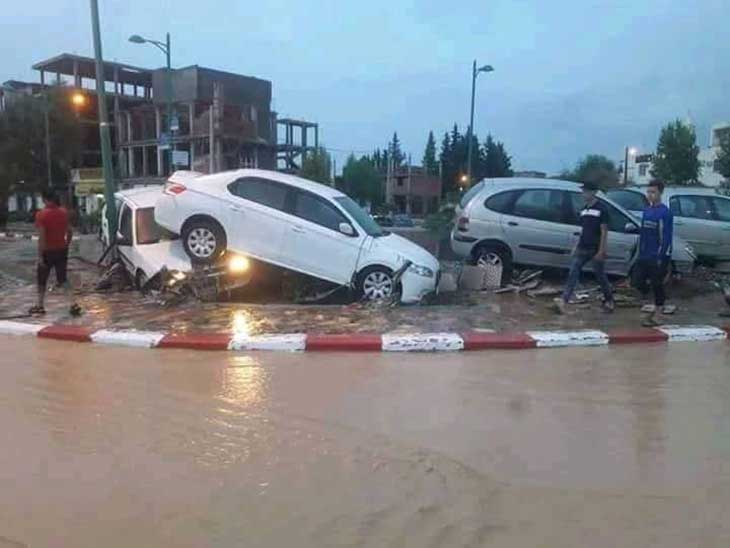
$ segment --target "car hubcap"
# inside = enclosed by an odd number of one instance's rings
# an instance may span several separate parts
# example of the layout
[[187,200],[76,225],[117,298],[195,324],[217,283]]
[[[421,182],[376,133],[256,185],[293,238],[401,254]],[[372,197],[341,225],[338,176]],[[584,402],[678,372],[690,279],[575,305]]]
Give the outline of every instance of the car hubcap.
[[393,292],[393,282],[391,276],[381,271],[376,271],[368,274],[363,281],[363,292],[367,300],[377,300],[387,298],[391,296]]
[[188,246],[193,255],[199,258],[209,258],[214,253],[216,246],[216,238],[212,231],[206,228],[196,228],[191,231],[187,239]]
[[501,257],[497,254],[493,252],[487,252],[480,255],[477,261],[477,265],[482,267],[489,266],[502,266],[502,261]]

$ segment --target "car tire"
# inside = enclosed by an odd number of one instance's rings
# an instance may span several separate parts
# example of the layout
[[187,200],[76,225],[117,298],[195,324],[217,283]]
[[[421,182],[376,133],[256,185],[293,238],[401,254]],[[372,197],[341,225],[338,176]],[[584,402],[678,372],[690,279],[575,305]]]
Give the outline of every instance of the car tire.
[[501,245],[488,243],[479,245],[475,250],[473,256],[475,265],[486,264],[496,265],[498,264],[502,266],[502,276],[500,282],[500,287],[511,281],[513,272],[513,266],[512,255],[508,248]]
[[362,300],[373,301],[388,299],[397,294],[400,290],[400,285],[395,283],[393,271],[387,267],[381,266],[373,266],[365,269],[358,275],[357,282],[357,290],[358,294]]
[[226,251],[227,243],[225,232],[219,224],[212,219],[204,218],[195,218],[185,223],[182,233],[183,247],[192,262],[200,264],[212,264]]

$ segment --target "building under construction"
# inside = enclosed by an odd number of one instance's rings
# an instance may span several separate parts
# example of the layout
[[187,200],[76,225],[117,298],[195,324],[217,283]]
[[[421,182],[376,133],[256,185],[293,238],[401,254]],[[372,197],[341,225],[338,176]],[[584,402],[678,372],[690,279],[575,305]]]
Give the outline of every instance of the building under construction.
[[[168,72],[165,68],[150,70],[121,63],[105,62],[104,77],[110,112],[116,177],[120,188],[161,182],[174,169],[189,169],[206,173],[246,167],[295,171],[301,164],[301,157],[318,144],[318,129],[316,124],[291,119],[279,120],[271,109],[272,83],[266,80],[195,66],[170,70],[168,85]],[[101,189],[101,159],[98,126],[95,62],[92,58],[62,54],[32,66],[40,75],[40,84],[26,84],[27,92],[59,85],[85,95],[87,100],[80,111],[79,121],[84,127],[84,147],[78,167],[68,178],[77,186],[77,196]],[[284,132],[282,144],[277,137],[277,126]],[[308,140],[307,133],[313,130],[314,136]]]

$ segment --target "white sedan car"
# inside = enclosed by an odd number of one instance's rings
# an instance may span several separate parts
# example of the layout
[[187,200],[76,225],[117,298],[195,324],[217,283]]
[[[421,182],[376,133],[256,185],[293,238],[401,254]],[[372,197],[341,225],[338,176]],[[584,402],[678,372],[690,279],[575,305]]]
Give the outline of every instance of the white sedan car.
[[[337,284],[352,286],[368,300],[387,298],[399,291],[403,303],[417,302],[437,288],[440,266],[436,258],[419,246],[399,236],[386,232],[352,199],[333,188],[290,175],[263,170],[243,169],[209,175],[186,171],[177,172],[171,176],[155,206],[155,220],[165,229],[182,236],[183,247],[192,261],[204,263],[213,262],[227,250]],[[402,271],[399,282],[395,274]]]

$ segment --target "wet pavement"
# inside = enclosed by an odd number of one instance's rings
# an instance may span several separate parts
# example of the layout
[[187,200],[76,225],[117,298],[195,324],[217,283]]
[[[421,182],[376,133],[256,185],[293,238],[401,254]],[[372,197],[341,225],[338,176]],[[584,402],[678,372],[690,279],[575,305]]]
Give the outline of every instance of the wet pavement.
[[[548,310],[551,297],[531,298],[524,294],[494,294],[490,292],[461,292],[441,295],[431,304],[394,307],[364,304],[312,305],[236,303],[202,303],[192,300],[177,306],[163,307],[152,297],[145,297],[136,291],[97,293],[93,289],[99,270],[78,258],[94,261],[102,252],[92,236],[75,241],[70,264],[72,280],[82,290],[78,300],[86,311],[82,318],[71,318],[67,311],[67,301],[51,294],[47,304],[48,314],[44,321],[100,327],[112,325],[127,329],[178,331],[232,331],[252,334],[314,332],[340,333],[359,332],[448,332],[484,329],[503,330],[601,328],[640,326],[638,307],[619,308],[613,315],[604,315],[598,302],[573,307],[566,316],[557,316]],[[35,289],[31,282],[35,259],[35,242],[0,242],[0,286],[0,318],[21,314],[34,302]],[[698,324],[722,324],[717,313],[726,308],[718,291],[706,283],[688,279],[677,283],[669,290],[679,308],[678,314],[667,318],[665,323]]]
[[228,546],[494,547],[629,548],[724,548],[730,545],[730,347],[726,342],[438,355],[205,354],[183,351],[151,351],[0,336],[0,430],[4,436],[0,458],[0,547],[175,547]]

